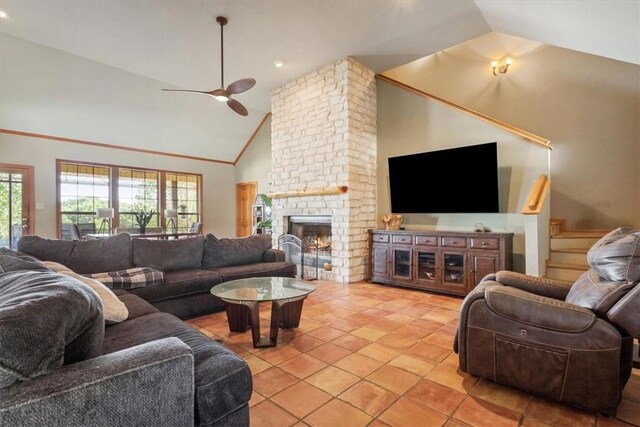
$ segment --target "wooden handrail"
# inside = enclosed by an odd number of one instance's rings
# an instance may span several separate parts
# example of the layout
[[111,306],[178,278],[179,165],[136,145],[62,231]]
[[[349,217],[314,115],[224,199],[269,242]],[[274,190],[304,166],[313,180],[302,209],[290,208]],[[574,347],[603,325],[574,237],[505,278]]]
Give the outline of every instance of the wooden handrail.
[[522,210],[522,214],[529,215],[540,214],[550,187],[551,181],[545,174],[541,174],[536,180],[532,186],[525,204]]
[[347,192],[348,188],[347,186],[338,186],[334,187],[326,187],[314,189],[293,190],[289,191],[277,192],[267,194],[268,197],[274,199],[296,197],[314,196],[323,195],[338,195]]
[[531,142],[533,142],[546,148],[552,150],[549,140],[516,127],[481,113],[451,102],[432,94],[428,93],[410,85],[401,82],[387,76],[378,73],[375,78],[406,90],[420,96],[431,99],[443,105],[465,113],[509,132],[517,135]]

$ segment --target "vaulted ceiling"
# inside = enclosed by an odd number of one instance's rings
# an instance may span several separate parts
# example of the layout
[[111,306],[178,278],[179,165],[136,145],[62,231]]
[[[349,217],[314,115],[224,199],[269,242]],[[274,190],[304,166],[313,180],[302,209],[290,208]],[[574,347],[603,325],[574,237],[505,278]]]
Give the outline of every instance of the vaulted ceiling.
[[[214,19],[219,15],[227,16],[230,22],[225,29],[225,84],[247,76],[257,79],[257,87],[236,97],[249,109],[249,117],[243,118],[240,127],[231,110],[215,101],[193,104],[190,108],[205,109],[210,116],[210,126],[225,135],[225,150],[216,150],[215,142],[206,156],[233,161],[270,106],[270,93],[287,82],[346,56],[352,56],[378,73],[493,31],[504,32],[537,41],[640,65],[640,1],[600,1],[430,0],[188,0],[94,0],[0,0],[0,8],[11,16],[0,21],[0,32],[56,49],[157,81],[158,96],[171,97],[192,95],[159,93],[161,87],[210,90],[220,86],[220,30]],[[284,61],[282,69],[273,66],[276,59]]]

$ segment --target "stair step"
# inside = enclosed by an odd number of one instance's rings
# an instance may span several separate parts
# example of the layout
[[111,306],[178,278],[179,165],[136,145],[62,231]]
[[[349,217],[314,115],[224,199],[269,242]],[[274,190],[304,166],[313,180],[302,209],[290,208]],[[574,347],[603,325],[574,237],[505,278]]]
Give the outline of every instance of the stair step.
[[576,270],[587,271],[589,268],[587,264],[587,266],[579,264],[561,263],[553,262],[549,262],[546,266],[553,268]]
[[549,258],[549,262],[553,263],[566,264],[573,264],[578,265],[587,266],[587,249],[568,249],[566,250],[556,250],[550,251]]
[[597,229],[574,229],[563,231],[555,235],[551,238],[600,238],[607,234],[611,230]]
[[557,236],[552,236],[550,239],[550,250],[556,250],[579,249],[588,249],[600,239],[600,237],[571,237],[565,236],[561,237]]

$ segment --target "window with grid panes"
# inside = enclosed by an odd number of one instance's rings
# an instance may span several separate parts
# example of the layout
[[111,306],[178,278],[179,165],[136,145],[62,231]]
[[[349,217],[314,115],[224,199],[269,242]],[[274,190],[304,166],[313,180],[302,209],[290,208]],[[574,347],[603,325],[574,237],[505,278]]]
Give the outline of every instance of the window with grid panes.
[[199,209],[200,205],[200,176],[196,175],[172,173],[167,172],[166,175],[166,192],[165,205],[167,209],[174,209],[178,211],[177,226],[179,232],[187,232],[193,222],[201,222]]
[[155,171],[123,168],[119,168],[118,173],[118,200],[119,210],[118,214],[119,222],[119,228],[137,228],[135,213],[143,211],[148,212],[153,210],[154,214],[146,229],[159,227],[159,172]]
[[60,231],[63,238],[67,237],[70,225],[74,223],[78,224],[84,233],[95,232],[99,220],[95,217],[96,209],[101,208],[108,208],[110,204],[110,167],[62,162],[59,165],[59,210],[61,230]]

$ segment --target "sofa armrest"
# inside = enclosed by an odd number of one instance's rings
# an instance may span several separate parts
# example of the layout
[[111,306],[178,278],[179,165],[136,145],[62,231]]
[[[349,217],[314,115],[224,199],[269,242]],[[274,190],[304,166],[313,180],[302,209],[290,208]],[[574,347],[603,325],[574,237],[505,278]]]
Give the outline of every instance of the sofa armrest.
[[560,300],[564,300],[569,292],[571,286],[551,279],[532,276],[510,271],[498,271],[494,280],[503,284],[527,291],[539,295]]
[[161,426],[194,425],[194,361],[190,348],[177,338],[166,338],[73,364],[66,365],[50,374],[4,388],[0,394],[0,424],[8,426],[31,425],[83,425],[102,426],[147,425]]
[[607,313],[607,317],[609,320],[625,330],[629,335],[636,338],[640,338],[640,309],[640,284],[638,284],[632,289],[611,308]]
[[550,330],[572,333],[578,333],[587,330],[596,322],[597,318],[594,313],[587,309],[559,300],[538,295],[513,287],[499,286],[488,286],[485,290],[485,300],[489,309],[499,315],[524,324]]
[[285,260],[285,252],[281,250],[273,248],[271,248],[266,250],[263,254],[262,259],[263,262],[284,262]]

